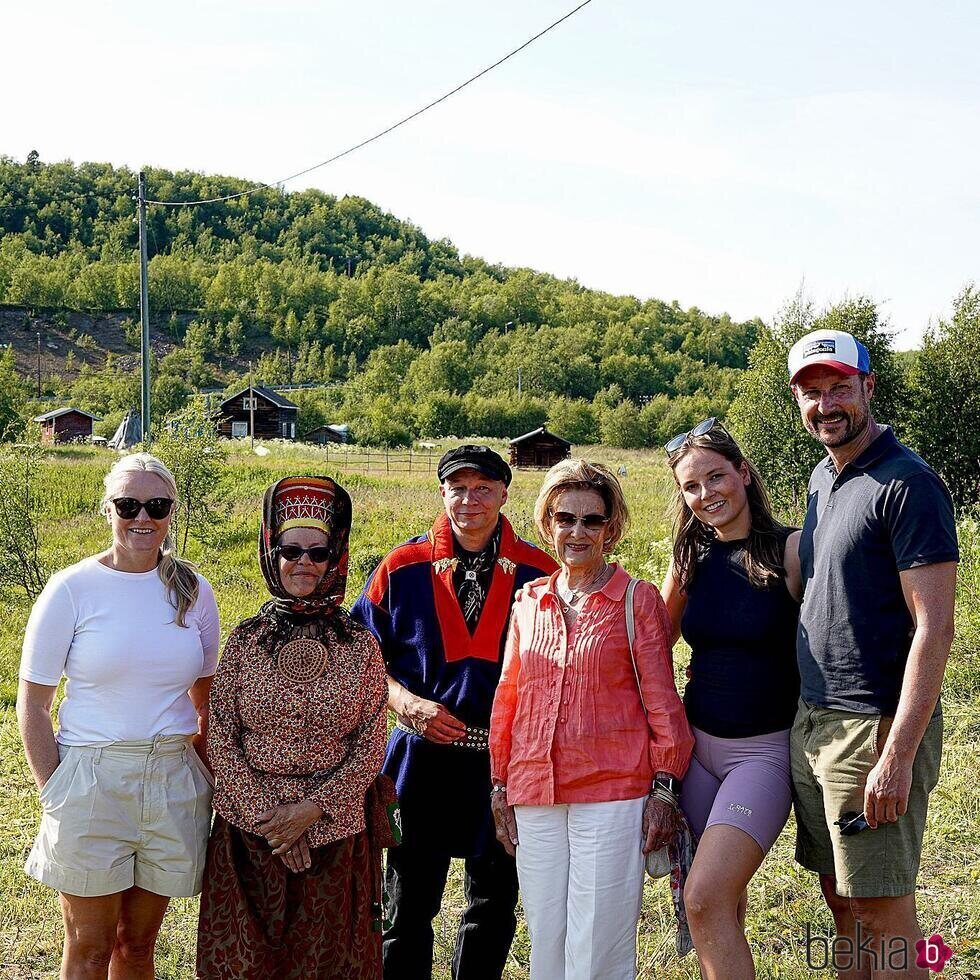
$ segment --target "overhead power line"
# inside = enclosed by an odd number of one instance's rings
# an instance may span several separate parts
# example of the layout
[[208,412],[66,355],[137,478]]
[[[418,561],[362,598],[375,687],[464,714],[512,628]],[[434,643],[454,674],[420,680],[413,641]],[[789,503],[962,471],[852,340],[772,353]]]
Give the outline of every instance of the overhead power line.
[[593,0],[584,0],[582,2],[522,44],[443,95],[372,136],[332,156],[328,159],[281,179],[256,185],[246,190],[227,195],[192,201],[162,201],[146,199],[145,204],[169,207],[193,206],[224,202],[236,199],[263,189],[271,188],[305,175],[328,165],[380,139],[448,99],[510,59],[573,16]]

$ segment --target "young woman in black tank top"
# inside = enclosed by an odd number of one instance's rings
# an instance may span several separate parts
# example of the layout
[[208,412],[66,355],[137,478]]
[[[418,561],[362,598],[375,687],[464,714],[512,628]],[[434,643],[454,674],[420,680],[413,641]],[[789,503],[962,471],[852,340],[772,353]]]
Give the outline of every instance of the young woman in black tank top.
[[800,586],[798,550],[799,532],[775,521],[761,478],[727,431],[714,420],[707,421],[670,441],[666,447],[678,490],[673,558],[662,592],[670,614],[674,641],[682,633],[693,649],[684,701],[696,739],[694,756],[682,787],[681,804],[700,842],[684,889],[688,918],[704,980],[750,980],[756,973],[744,932],[747,886],[788,817],[791,799],[788,742],[799,691],[795,644]]

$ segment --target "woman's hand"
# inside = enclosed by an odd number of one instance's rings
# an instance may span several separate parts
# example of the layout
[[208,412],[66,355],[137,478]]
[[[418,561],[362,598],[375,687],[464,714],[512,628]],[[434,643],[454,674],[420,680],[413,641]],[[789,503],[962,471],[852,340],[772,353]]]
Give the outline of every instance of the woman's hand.
[[32,683],[21,678],[19,682],[16,710],[20,731],[29,765],[39,792],[58,766],[60,758],[51,720],[51,710],[57,687]]
[[518,842],[517,824],[513,806],[507,804],[505,791],[491,792],[491,810],[495,826],[496,837],[509,855],[514,856]]
[[291,847],[279,856],[282,861],[291,872],[298,873],[311,868],[311,859],[307,836],[304,832]]
[[255,827],[256,831],[267,839],[275,855],[282,855],[288,852],[309,827],[323,816],[323,810],[310,800],[303,800],[297,803],[281,805],[257,815]]
[[644,840],[643,853],[648,854],[667,845],[673,834],[677,823],[677,810],[668,803],[652,796],[647,799],[644,811],[642,823],[642,833]]

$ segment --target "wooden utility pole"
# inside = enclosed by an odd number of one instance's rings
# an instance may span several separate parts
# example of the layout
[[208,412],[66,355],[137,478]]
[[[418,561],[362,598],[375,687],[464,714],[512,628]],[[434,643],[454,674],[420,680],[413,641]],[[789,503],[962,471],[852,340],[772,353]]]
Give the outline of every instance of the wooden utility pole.
[[147,250],[145,175],[141,170],[139,174],[138,187],[140,273],[141,355],[142,379],[141,398],[142,441],[149,444],[150,436],[150,354]]
[[36,376],[37,398],[40,399],[42,391],[41,370],[41,333],[37,332],[37,353]]
[[249,425],[250,447],[254,452],[254,407],[255,403],[253,387],[252,366],[252,362],[249,360],[249,393],[248,397],[249,401]]

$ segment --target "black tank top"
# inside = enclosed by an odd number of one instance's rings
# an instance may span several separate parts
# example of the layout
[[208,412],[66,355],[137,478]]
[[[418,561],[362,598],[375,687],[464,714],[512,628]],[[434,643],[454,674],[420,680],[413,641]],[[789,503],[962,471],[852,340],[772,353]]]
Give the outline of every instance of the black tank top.
[[[799,605],[790,595],[783,579],[766,589],[753,587],[744,566],[744,540],[725,542],[715,540],[698,562],[694,578],[687,591],[688,597],[681,624],[681,633],[692,649],[690,679],[685,688],[684,702],[691,725],[720,738],[747,738],[779,731],[792,726],[799,694],[799,678],[795,648]],[[792,529],[787,529],[781,538],[784,544]]]

